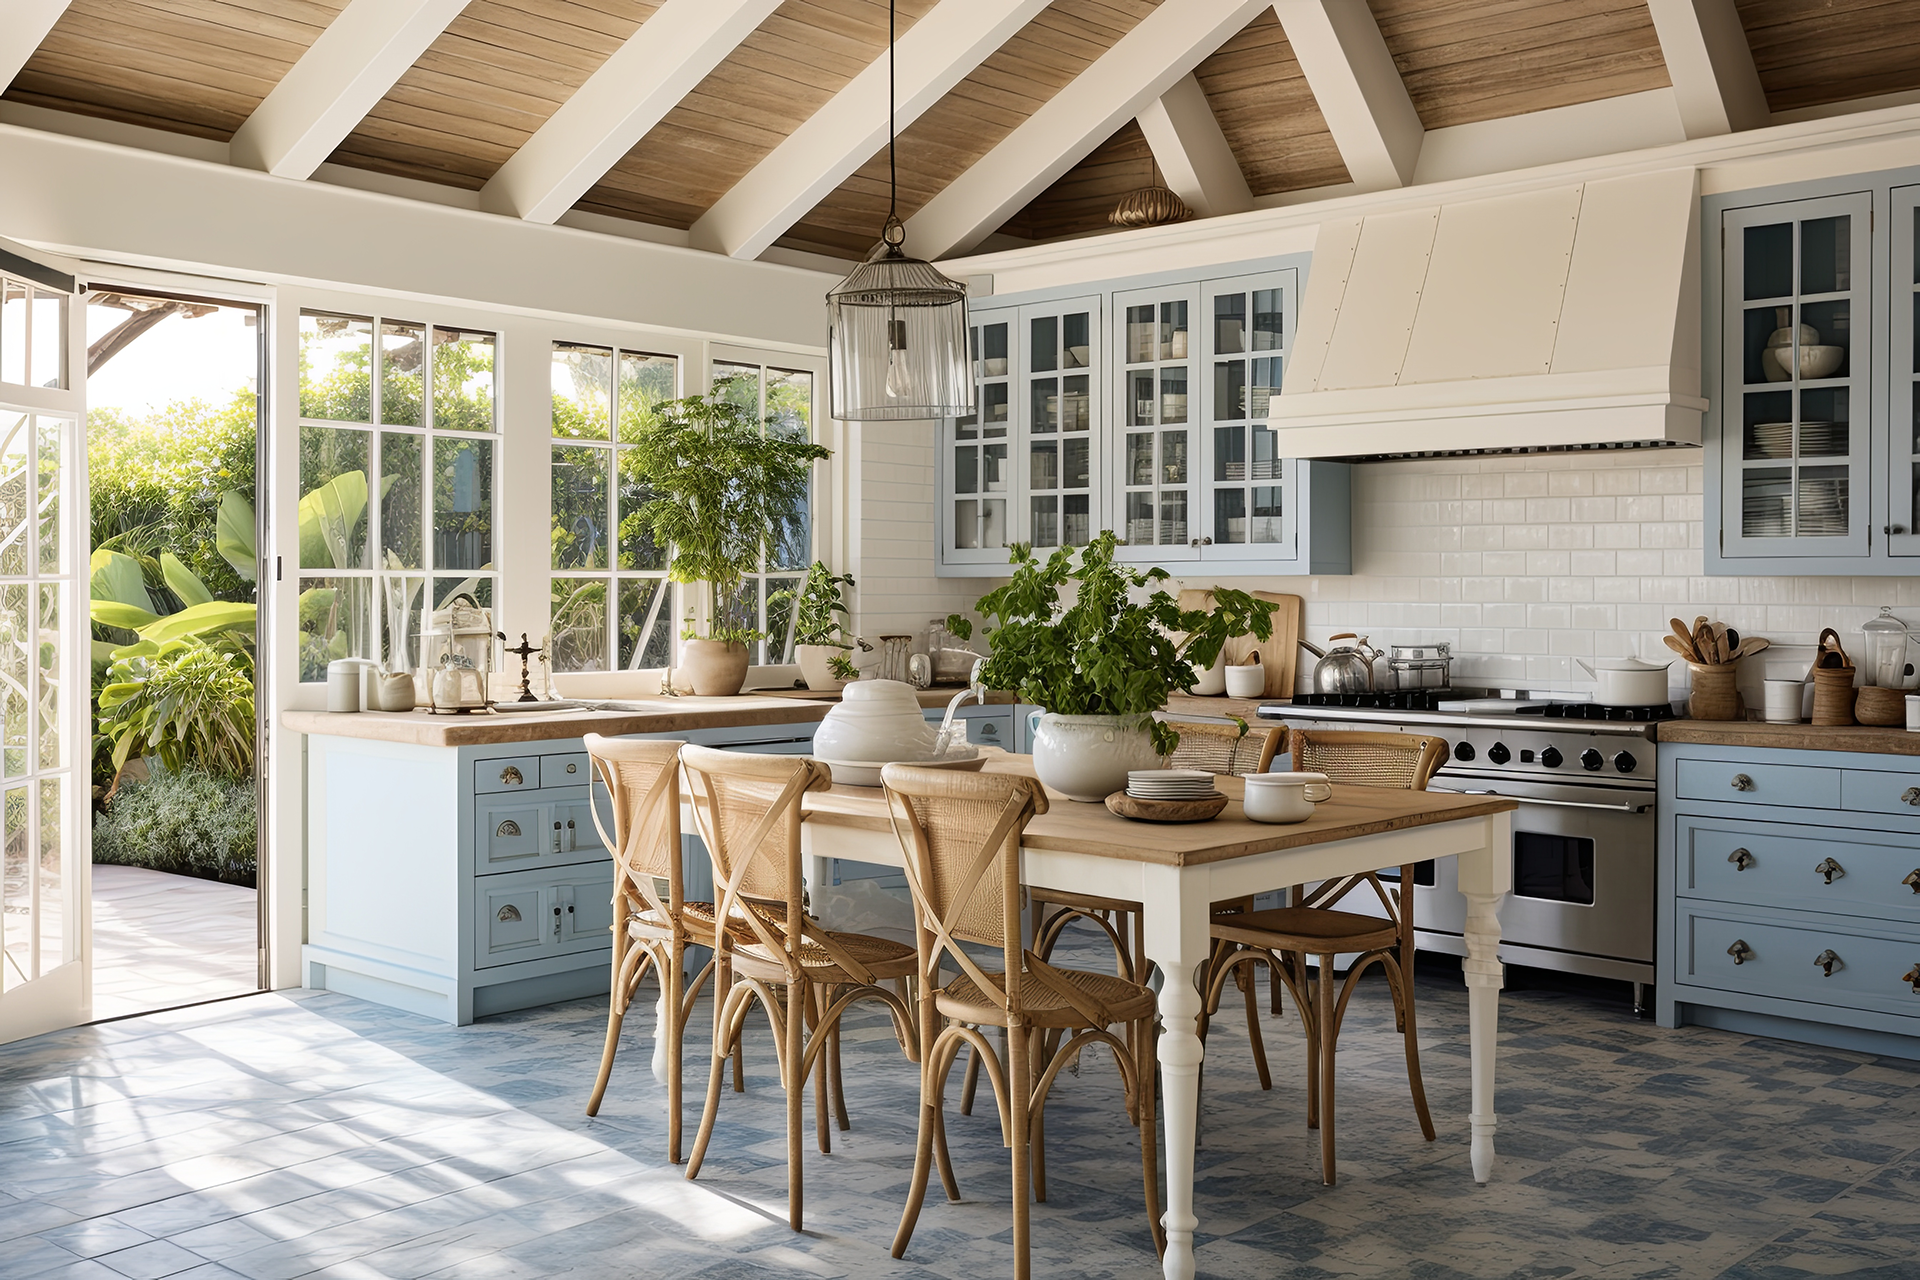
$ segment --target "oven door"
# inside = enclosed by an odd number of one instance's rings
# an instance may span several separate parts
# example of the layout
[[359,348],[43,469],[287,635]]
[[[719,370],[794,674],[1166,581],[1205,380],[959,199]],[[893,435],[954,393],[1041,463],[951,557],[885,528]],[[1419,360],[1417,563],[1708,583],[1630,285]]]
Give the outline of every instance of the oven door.
[[[1521,802],[1511,821],[1514,888],[1500,910],[1502,941],[1517,946],[1650,965],[1653,960],[1656,820],[1652,790],[1438,776],[1431,781],[1430,790],[1470,794],[1502,794]],[[1416,898],[1416,922],[1426,929],[1464,932],[1465,906],[1449,859],[1423,903]]]

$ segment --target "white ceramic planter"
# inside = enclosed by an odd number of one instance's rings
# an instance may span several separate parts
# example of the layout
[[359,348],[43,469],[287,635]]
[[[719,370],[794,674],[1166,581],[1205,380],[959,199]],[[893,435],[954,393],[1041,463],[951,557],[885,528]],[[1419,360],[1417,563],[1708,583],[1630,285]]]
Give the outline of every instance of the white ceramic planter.
[[1162,760],[1154,748],[1148,728],[1150,716],[1066,716],[1042,712],[1032,735],[1032,751],[1035,774],[1045,786],[1075,801],[1102,803],[1109,794],[1126,788],[1129,770],[1159,768]]
[[739,693],[746,677],[749,660],[747,646],[737,642],[724,642],[707,639],[691,639],[683,642],[680,669],[691,683],[695,696],[731,696]]
[[795,657],[808,688],[815,691],[835,691],[842,688],[847,682],[832,675],[829,665],[833,658],[846,655],[848,651],[837,646],[801,644],[795,646]]

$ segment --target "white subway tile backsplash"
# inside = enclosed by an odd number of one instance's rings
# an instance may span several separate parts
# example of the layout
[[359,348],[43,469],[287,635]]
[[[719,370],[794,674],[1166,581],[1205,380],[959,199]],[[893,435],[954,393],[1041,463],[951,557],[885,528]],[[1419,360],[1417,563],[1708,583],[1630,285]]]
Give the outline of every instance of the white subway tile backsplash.
[[1671,494],[1687,492],[1687,472],[1689,468],[1677,466],[1670,467],[1645,468],[1640,471],[1641,492],[1647,494]]
[[1504,495],[1510,498],[1542,497],[1548,495],[1550,482],[1547,474],[1534,470],[1515,470],[1506,472],[1504,480]]
[[1570,519],[1570,499],[1562,497],[1548,497],[1544,498],[1531,498],[1526,501],[1526,519],[1531,523],[1543,523],[1564,522]]
[[1548,492],[1553,495],[1575,497],[1594,493],[1592,472],[1577,470],[1562,470],[1549,473],[1549,481]]
[[1617,504],[1618,520],[1625,522],[1643,522],[1659,520],[1661,515],[1661,498],[1656,495],[1632,495],[1620,497]]
[[1555,524],[1548,527],[1548,546],[1557,549],[1585,549],[1594,546],[1594,532],[1591,524]]

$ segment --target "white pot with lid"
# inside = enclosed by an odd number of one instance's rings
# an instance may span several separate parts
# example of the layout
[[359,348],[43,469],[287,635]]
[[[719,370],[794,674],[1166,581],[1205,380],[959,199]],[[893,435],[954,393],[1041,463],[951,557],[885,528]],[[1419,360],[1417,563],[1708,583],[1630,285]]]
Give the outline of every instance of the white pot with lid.
[[1668,671],[1671,664],[1650,662],[1634,657],[1613,657],[1575,660],[1595,681],[1594,701],[1603,705],[1636,707],[1653,706],[1669,701]]

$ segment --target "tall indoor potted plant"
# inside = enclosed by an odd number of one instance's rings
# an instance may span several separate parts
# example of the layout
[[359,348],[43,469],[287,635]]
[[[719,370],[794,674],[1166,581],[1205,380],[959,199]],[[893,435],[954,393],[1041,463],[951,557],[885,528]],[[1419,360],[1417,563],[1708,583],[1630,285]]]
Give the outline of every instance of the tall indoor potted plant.
[[628,477],[649,494],[632,518],[658,544],[673,549],[668,574],[674,581],[707,587],[705,634],[691,626],[683,633],[682,664],[697,696],[723,696],[737,693],[745,681],[750,642],[759,639],[753,599],[742,590],[746,575],[758,570],[769,548],[802,517],[811,464],[831,453],[806,439],[763,429],[746,408],[714,396],[695,396],[659,403],[623,457]]
[[848,654],[857,645],[864,650],[871,647],[845,630],[850,611],[841,590],[856,585],[851,574],[834,575],[822,561],[814,561],[799,592],[785,590],[769,596],[769,609],[776,603],[792,601],[794,610],[795,659],[809,690],[834,692],[858,675]]
[[[1044,707],[1033,742],[1034,770],[1045,785],[1075,800],[1098,801],[1126,786],[1128,769],[1152,768],[1178,744],[1178,733],[1151,714],[1165,707],[1170,690],[1186,688],[1216,659],[1231,635],[1271,638],[1274,605],[1237,590],[1215,589],[1213,611],[1182,610],[1174,597],[1157,586],[1170,575],[1158,567],[1139,571],[1115,564],[1116,536],[1111,530],[1100,533],[1078,555],[1063,547],[1041,562],[1025,544],[1011,548],[1012,580],[976,602],[992,649],[979,678],[991,688],[1016,691],[1021,701]],[[1069,581],[1078,585],[1071,605],[1062,597]]]

